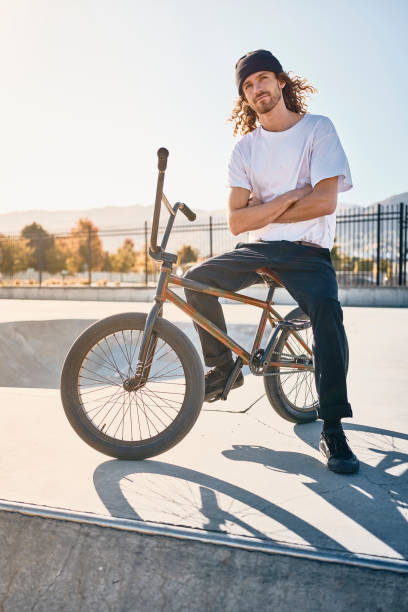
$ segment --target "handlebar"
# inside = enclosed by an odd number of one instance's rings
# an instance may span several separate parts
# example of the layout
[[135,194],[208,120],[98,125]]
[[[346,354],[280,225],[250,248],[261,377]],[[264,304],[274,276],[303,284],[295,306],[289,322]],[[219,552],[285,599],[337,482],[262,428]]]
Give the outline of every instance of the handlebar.
[[153,252],[155,253],[159,252],[160,248],[157,244],[157,237],[160,214],[160,209],[163,193],[164,176],[167,165],[167,161],[169,153],[167,149],[163,148],[160,148],[157,153],[158,157],[158,165],[159,173],[157,183],[155,202],[154,212],[152,225],[150,246]]
[[167,165],[167,161],[169,154],[169,152],[165,147],[161,148],[157,151],[158,159],[158,168],[160,172],[164,172],[166,169]]
[[[158,161],[158,168],[159,172],[158,176],[154,211],[151,234],[150,249],[152,253],[157,254],[166,248],[168,238],[173,225],[175,216],[179,209],[186,216],[189,221],[195,221],[196,215],[185,203],[177,202],[172,208],[163,194],[164,175],[166,170],[169,151],[163,147],[157,151]],[[161,246],[157,246],[157,238],[160,216],[160,207],[163,199],[171,215],[165,232]]]
[[193,212],[187,205],[183,203],[179,203],[179,209],[187,218],[191,222],[196,220],[196,213]]

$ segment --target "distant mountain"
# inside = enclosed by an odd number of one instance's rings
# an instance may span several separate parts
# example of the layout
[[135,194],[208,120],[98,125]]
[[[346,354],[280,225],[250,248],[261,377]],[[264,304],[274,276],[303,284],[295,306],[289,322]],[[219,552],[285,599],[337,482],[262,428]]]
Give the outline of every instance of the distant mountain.
[[[104,230],[128,228],[141,228],[145,221],[151,222],[153,215],[153,205],[132,205],[130,206],[110,206],[81,210],[32,210],[4,213],[0,214],[0,234],[18,234],[24,226],[35,221],[40,224],[48,231],[54,233],[61,233],[68,232],[76,223],[79,218],[87,217],[91,219],[100,230]],[[215,219],[225,218],[227,213],[226,208],[212,210],[196,210],[198,223],[206,223],[211,215]],[[391,206],[403,202],[408,202],[408,192],[394,195],[380,202],[384,206]],[[358,205],[340,203],[339,212],[346,209],[356,208],[360,210],[362,208],[366,209],[373,205],[362,207]],[[179,214],[176,221],[178,225],[188,223],[184,215]],[[161,219],[163,224],[166,220],[166,211],[163,207]]]
[[383,206],[390,206],[399,205],[401,202],[408,203],[408,192],[404,192],[404,193],[397,194],[389,197],[382,201],[376,203],[370,206],[374,206],[379,203]]
[[[150,226],[153,215],[154,206],[133,205],[129,206],[111,206],[81,210],[32,210],[6,213],[0,214],[0,234],[18,234],[24,226],[36,222],[43,226],[46,231],[53,233],[66,233],[75,225],[79,218],[88,217],[101,230],[132,228],[141,228],[147,220]],[[195,210],[197,214],[197,221],[202,223],[207,221],[211,214],[214,218],[226,217],[226,209],[219,209],[211,211]],[[183,214],[178,214],[176,220],[177,224],[189,223]],[[166,222],[168,214],[166,210],[162,207],[161,224]]]

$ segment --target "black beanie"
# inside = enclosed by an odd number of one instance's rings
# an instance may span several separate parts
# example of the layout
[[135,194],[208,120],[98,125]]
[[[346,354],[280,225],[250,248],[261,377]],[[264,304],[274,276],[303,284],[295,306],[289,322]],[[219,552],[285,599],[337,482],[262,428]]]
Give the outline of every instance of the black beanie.
[[239,94],[242,95],[242,86],[247,77],[256,72],[267,71],[278,73],[283,71],[282,67],[278,59],[269,51],[260,49],[246,54],[238,60],[235,67],[236,83]]

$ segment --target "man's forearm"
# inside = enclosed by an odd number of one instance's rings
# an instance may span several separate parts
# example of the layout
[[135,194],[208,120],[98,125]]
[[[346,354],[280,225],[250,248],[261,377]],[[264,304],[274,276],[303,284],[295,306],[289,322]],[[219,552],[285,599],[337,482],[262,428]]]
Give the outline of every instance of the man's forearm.
[[291,206],[298,200],[299,196],[295,189],[284,194],[279,195],[272,201],[255,206],[249,206],[231,211],[229,217],[229,223],[232,233],[236,235],[246,231],[255,230],[261,228],[270,223],[275,222]]
[[333,212],[328,205],[327,199],[313,192],[310,194],[300,199],[282,212],[280,216],[275,219],[273,223],[288,223],[309,220],[330,214]]

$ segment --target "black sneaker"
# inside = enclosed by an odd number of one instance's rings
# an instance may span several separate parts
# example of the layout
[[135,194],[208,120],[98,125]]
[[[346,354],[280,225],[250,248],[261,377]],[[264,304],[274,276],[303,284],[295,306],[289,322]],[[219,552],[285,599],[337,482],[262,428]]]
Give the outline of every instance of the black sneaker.
[[[218,400],[223,392],[230,373],[233,367],[233,363],[231,368],[226,370],[219,367],[216,367],[207,372],[205,376],[205,393],[204,402],[212,402]],[[241,370],[231,388],[232,389],[240,387],[244,384],[244,378]]]
[[347,439],[341,426],[334,428],[330,428],[323,430],[321,434],[319,447],[321,452],[327,457],[327,465],[328,469],[337,473],[353,473],[358,471],[359,467],[359,461],[348,446]]

